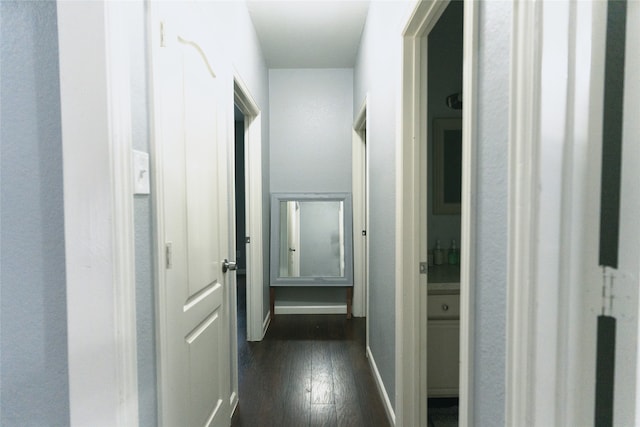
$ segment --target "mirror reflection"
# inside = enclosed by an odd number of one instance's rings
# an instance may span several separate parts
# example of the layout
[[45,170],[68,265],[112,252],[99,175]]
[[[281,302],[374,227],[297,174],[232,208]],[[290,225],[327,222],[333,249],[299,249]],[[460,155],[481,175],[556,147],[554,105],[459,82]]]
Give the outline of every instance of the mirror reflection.
[[279,212],[280,232],[279,277],[345,277],[345,247],[344,202],[333,200],[281,200]]
[[351,195],[347,193],[271,193],[271,235],[270,286],[353,286],[353,233]]

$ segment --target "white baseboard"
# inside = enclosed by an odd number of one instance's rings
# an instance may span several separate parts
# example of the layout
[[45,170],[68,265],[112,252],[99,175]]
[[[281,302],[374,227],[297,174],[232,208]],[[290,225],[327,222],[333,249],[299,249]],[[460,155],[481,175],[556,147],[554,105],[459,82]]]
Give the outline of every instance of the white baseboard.
[[267,331],[268,327],[270,323],[271,317],[271,311],[269,310],[266,315],[266,316],[263,321],[263,325],[261,341],[263,339]]
[[239,401],[238,396],[236,392],[233,392],[230,398],[230,402],[231,410],[230,414],[232,419],[234,413],[237,408]]
[[384,385],[378,369],[370,349],[371,348],[367,346],[366,352],[369,363],[374,375],[374,377],[377,387],[382,399],[388,419],[392,426],[396,426],[396,420],[395,413]]
[[282,306],[275,305],[275,315],[282,314],[345,314],[346,316],[347,311],[346,304],[340,304],[338,305],[307,305],[303,306],[301,305]]

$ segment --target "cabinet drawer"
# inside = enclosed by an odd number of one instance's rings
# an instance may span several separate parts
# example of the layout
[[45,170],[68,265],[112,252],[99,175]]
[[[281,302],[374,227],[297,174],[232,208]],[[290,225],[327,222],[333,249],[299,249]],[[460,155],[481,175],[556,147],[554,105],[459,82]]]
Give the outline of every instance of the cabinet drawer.
[[428,309],[427,313],[429,319],[459,319],[459,315],[460,299],[459,295],[428,295]]

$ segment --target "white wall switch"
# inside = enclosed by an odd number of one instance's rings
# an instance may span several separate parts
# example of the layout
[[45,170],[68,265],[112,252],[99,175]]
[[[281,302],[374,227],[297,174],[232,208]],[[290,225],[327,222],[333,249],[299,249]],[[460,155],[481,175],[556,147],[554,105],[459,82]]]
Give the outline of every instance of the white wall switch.
[[150,181],[149,154],[141,151],[133,150],[133,170],[134,190],[134,194],[139,195],[150,194]]

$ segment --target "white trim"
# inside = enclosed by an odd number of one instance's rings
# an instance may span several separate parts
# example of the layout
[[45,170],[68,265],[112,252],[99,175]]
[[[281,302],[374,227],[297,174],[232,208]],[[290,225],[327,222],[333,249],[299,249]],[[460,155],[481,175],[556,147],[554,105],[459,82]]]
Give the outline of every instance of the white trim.
[[116,2],[107,2],[105,6],[106,15],[105,24],[108,32],[107,45],[108,83],[110,87],[110,102],[109,108],[112,148],[112,162],[114,218],[114,256],[116,273],[114,287],[114,312],[116,335],[116,374],[119,387],[119,400],[117,418],[118,426],[136,425],[138,420],[137,345],[136,292],[135,269],[133,188],[132,151],[132,125],[129,54],[127,35],[122,29],[127,27],[125,4]]
[[535,250],[532,246],[536,237],[536,221],[537,192],[534,186],[538,183],[537,170],[540,92],[540,60],[541,36],[538,28],[541,17],[541,3],[537,2],[514,3],[512,37],[511,99],[509,171],[509,230],[507,308],[506,408],[505,421],[507,425],[528,424],[534,408],[531,408],[533,396],[531,384],[533,371],[532,351],[534,338],[533,281]]
[[364,193],[368,191],[368,170],[367,166],[368,160],[368,151],[366,145],[366,139],[368,123],[367,118],[368,95],[367,95],[360,110],[356,116],[352,131],[352,189],[353,211],[353,231],[354,275],[353,311],[355,317],[367,317],[368,309],[367,298],[368,292],[368,265],[367,261],[368,247],[368,240],[366,236],[362,236],[361,232],[367,228],[368,205],[369,195]]
[[[597,265],[602,124],[604,69],[604,45],[606,26],[606,3],[554,2],[518,3],[514,5],[512,62],[509,177],[509,267],[508,284],[506,425],[584,425],[593,420],[595,373],[595,316],[599,313],[601,272]],[[550,78],[562,74],[563,80]]]
[[[98,420],[106,425],[126,426],[138,424],[137,356],[135,295],[135,276],[133,208],[133,189],[131,165],[131,125],[129,53],[126,37],[126,12],[121,4],[109,2],[60,2],[57,8],[58,15],[64,172],[65,238],[67,289],[70,423],[74,425],[89,425]],[[89,73],[80,63],[91,65],[93,71]]]
[[347,309],[346,304],[340,304],[336,305],[275,305],[275,315],[284,314],[347,314]]
[[[636,2],[628,2],[627,7],[625,70],[625,94],[640,94],[640,85],[636,77],[640,71],[640,59],[636,53],[640,48],[640,4]],[[625,175],[630,174],[628,182],[633,183],[637,176],[637,172],[640,167],[640,153],[637,143],[640,139],[640,123],[632,118],[640,117],[640,101],[637,96],[627,96],[624,101],[624,141],[625,159],[622,167]],[[634,408],[634,425],[640,425],[640,349],[638,340],[636,340],[635,359],[632,363],[635,367]],[[627,200],[634,201],[629,206],[628,211],[632,219],[640,209],[638,202],[638,187],[629,188],[624,183],[621,192]],[[630,239],[620,249],[620,253],[634,254],[634,246],[637,252],[637,239]],[[634,308],[633,313],[635,317],[634,328],[640,330],[638,323],[640,319],[640,305],[636,296],[633,302]],[[628,267],[633,274],[628,277],[640,277],[640,267],[637,263]],[[621,217],[621,230],[626,226],[627,220]],[[624,246],[631,245],[627,251]],[[626,205],[621,205],[622,210]],[[622,263],[626,260],[621,259]]]
[[[426,120],[419,120],[416,126],[418,145],[417,149],[419,165],[418,170],[418,182],[414,190],[414,196],[418,203],[418,237],[418,252],[419,260],[423,262],[428,260],[428,190],[433,174],[429,174],[428,141],[428,136],[431,131],[430,123]],[[418,329],[419,342],[418,351],[419,359],[418,364],[421,368],[418,373],[418,384],[420,396],[428,396],[427,374],[428,370],[428,318],[427,314],[428,300],[428,276],[424,274],[418,274],[417,295],[418,309],[416,314],[417,325],[427,325]],[[420,37],[417,47],[419,56],[416,63],[418,67],[416,73],[419,88],[416,100],[419,104],[416,117],[428,117],[428,86],[426,77],[428,72],[428,53],[428,38],[426,34]],[[418,400],[419,410],[419,420],[422,426],[428,424],[428,415],[427,398]]]
[[561,272],[563,285],[558,300],[560,308],[560,330],[558,362],[558,383],[556,394],[562,403],[557,409],[556,425],[584,425],[593,422],[595,387],[595,350],[596,322],[584,322],[585,316],[593,315],[591,303],[600,304],[601,271],[598,265],[598,231],[599,227],[602,138],[606,25],[606,2],[576,2],[575,22],[570,24],[570,28],[575,28],[572,45],[573,58],[569,75],[573,76],[573,84],[568,82],[569,98],[567,105],[573,115],[571,121],[567,123],[567,137],[571,143],[567,152],[572,156],[570,168],[565,174],[563,207],[566,211],[563,218],[562,243],[561,253],[566,254]]
[[431,30],[446,8],[448,1],[424,1],[417,4],[403,32],[401,110],[401,136],[397,142],[396,165],[396,316],[396,407],[398,426],[427,425],[426,374],[426,323],[420,323],[424,315],[420,309],[426,306],[426,290],[419,284],[426,279],[420,277],[419,271],[421,240],[426,240],[426,235],[419,239],[415,238],[425,227],[421,222],[421,211],[425,202],[420,190],[426,185],[421,182],[421,147],[425,132],[423,127],[424,89],[421,73],[423,63],[422,52],[422,37]]
[[479,36],[478,17],[478,3],[474,1],[464,1],[463,48],[463,92],[464,96],[463,119],[462,198],[461,206],[460,299],[460,358],[459,391],[459,426],[470,427],[475,425],[473,415],[474,373],[474,357],[475,285],[476,260],[474,251],[476,239],[476,230],[475,215],[477,203],[476,197],[477,155],[477,99],[478,95],[477,82],[478,40]]
[[236,391],[232,391],[230,399],[230,404],[231,412],[230,410],[231,418],[232,418],[238,405],[239,401],[238,395]]
[[[264,337],[265,329],[262,321],[263,301],[262,198],[262,171],[261,112],[237,71],[233,75],[231,92],[232,100],[228,113],[230,122],[228,139],[229,147],[228,153],[230,201],[229,223],[230,231],[230,253],[236,254],[237,245],[246,245],[243,237],[240,242],[236,242],[235,166],[235,123],[234,104],[244,115],[244,133],[245,209],[246,214],[245,225],[245,236],[250,236],[251,240],[246,247],[246,305],[247,327],[246,336],[248,341],[260,341]],[[238,375],[237,308],[237,274],[231,282],[233,286],[230,302],[230,327],[231,341],[230,346],[231,374],[231,417],[237,405],[239,389]]]
[[272,318],[270,310],[269,310],[266,315],[263,321],[262,332],[261,340],[263,338],[264,338],[270,324],[271,318]]
[[262,180],[262,132],[261,113],[248,88],[236,71],[234,75],[234,102],[238,107],[245,117],[245,155],[246,201],[245,205],[247,209],[246,234],[252,239],[247,248],[247,262],[246,266],[247,286],[247,340],[252,341],[260,341],[264,335],[263,330],[262,316],[263,312],[264,275],[263,268],[264,262],[263,243]]
[[158,4],[151,2],[147,8],[148,20],[148,45],[149,65],[148,69],[150,106],[149,112],[150,150],[153,179],[151,183],[151,191],[154,195],[153,204],[154,237],[152,245],[154,244],[156,317],[156,354],[158,423],[162,426],[164,420],[168,419],[167,409],[164,404],[165,396],[164,390],[170,390],[169,378],[170,370],[168,359],[167,341],[164,336],[164,331],[168,330],[165,259],[165,243],[164,232],[165,228],[164,203],[163,154],[163,144],[156,142],[162,138],[161,126],[156,122],[162,108],[160,100],[154,96],[159,90],[155,87],[160,84],[159,57],[163,35],[160,26],[162,19]]
[[386,390],[373,355],[369,346],[366,346],[366,353],[369,364],[374,376],[375,383],[382,399],[388,420],[392,426],[396,426],[396,416],[394,412],[393,407],[389,398],[388,394]]
[[[418,3],[407,23],[403,35],[402,106],[402,136],[399,142],[397,155],[396,268],[396,388],[397,392],[396,407],[399,425],[427,425],[426,344],[427,340],[426,315],[427,294],[426,289],[426,277],[419,275],[418,263],[426,260],[426,208],[426,169],[421,163],[426,160],[425,146],[428,129],[422,118],[426,115],[426,89],[423,74],[427,61],[423,56],[423,38],[436,24],[449,2],[445,1],[425,1]],[[473,426],[473,302],[475,226],[473,213],[476,205],[473,178],[476,172],[475,136],[476,132],[476,103],[478,16],[478,6],[473,2],[465,2],[463,83],[465,96],[465,107],[463,117],[463,174],[461,236],[461,279],[460,405],[459,425]],[[415,235],[423,236],[416,240]]]

